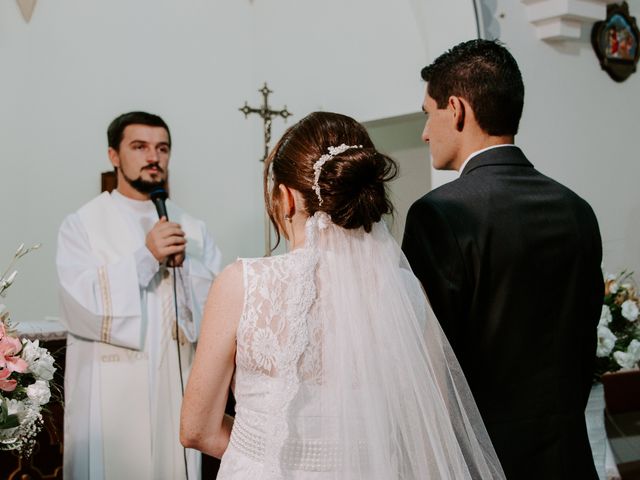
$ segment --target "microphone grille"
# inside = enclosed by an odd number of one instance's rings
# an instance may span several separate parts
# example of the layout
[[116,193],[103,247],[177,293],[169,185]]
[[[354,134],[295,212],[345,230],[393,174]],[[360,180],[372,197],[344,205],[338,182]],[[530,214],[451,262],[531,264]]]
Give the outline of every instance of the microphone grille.
[[168,195],[166,191],[163,187],[159,187],[150,192],[150,199],[153,201],[157,199],[167,200],[168,196]]

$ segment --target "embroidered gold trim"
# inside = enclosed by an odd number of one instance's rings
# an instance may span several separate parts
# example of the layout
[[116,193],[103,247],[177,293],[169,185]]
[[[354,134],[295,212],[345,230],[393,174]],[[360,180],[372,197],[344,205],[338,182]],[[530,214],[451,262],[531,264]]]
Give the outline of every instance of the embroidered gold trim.
[[106,267],[100,267],[98,270],[98,276],[103,302],[103,315],[101,329],[101,341],[105,343],[110,343],[111,339],[112,315],[112,305],[107,272]]

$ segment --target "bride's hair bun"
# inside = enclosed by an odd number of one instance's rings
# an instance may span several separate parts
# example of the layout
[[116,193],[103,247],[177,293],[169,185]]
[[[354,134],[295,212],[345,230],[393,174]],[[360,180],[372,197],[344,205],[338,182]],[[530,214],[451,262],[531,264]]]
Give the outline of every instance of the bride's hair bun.
[[[384,215],[392,212],[393,208],[386,191],[386,183],[397,176],[397,166],[391,158],[377,151],[363,126],[348,116],[327,112],[313,112],[286,131],[265,162],[264,182],[265,186],[265,200],[271,219],[281,227],[283,220],[279,211],[279,185],[283,184],[300,192],[304,200],[304,207],[309,216],[321,210],[330,215],[334,223],[347,229],[356,229],[362,227],[368,232]],[[326,154],[332,155],[319,166],[318,161]],[[319,172],[316,183],[316,172],[319,167]]]
[[338,155],[323,165],[318,183],[322,197],[322,205],[318,205],[312,201],[313,206],[329,214],[334,223],[347,229],[352,229],[363,227],[367,232],[371,231],[372,225],[381,220],[382,216],[392,212],[393,207],[387,196],[385,184],[397,175],[397,165],[388,157],[378,152],[373,148],[352,148]]

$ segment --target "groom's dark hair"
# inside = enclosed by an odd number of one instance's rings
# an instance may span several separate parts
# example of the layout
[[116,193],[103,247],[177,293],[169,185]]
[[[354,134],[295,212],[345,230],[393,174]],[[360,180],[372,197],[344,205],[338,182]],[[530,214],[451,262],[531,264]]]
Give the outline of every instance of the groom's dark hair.
[[434,99],[439,109],[445,108],[451,95],[464,98],[472,107],[479,126],[488,134],[497,136],[506,135],[513,135],[517,133],[524,103],[524,86],[519,68],[515,59],[499,41],[477,39],[458,44],[440,56],[431,64],[422,69],[421,76],[428,84],[427,91],[430,97]]

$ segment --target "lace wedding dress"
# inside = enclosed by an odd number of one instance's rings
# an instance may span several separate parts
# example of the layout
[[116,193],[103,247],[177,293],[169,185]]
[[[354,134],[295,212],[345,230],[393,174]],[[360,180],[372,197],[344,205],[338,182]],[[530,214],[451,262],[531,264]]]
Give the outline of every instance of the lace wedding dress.
[[327,214],[318,213],[307,221],[305,246],[282,256],[242,260],[244,275],[244,307],[237,334],[236,370],[233,385],[237,403],[235,420],[228,448],[223,457],[218,479],[383,480],[505,478],[459,367],[402,253],[383,223],[376,224],[370,234],[361,230],[345,230],[331,223]]

